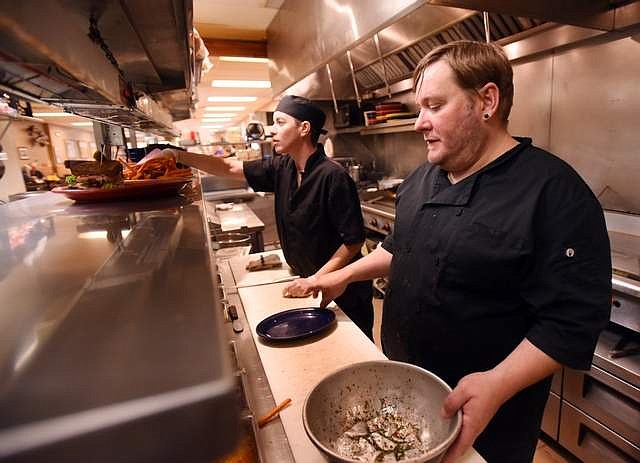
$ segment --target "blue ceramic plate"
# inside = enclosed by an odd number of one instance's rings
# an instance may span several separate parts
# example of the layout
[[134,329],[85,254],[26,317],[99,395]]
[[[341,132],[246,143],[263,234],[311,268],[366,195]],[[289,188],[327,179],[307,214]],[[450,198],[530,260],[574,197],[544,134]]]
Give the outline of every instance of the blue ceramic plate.
[[324,308],[301,308],[284,311],[274,314],[266,318],[259,323],[256,328],[257,334],[264,339],[271,341],[286,341],[299,339],[316,334],[330,327],[335,321],[335,314],[332,310]]

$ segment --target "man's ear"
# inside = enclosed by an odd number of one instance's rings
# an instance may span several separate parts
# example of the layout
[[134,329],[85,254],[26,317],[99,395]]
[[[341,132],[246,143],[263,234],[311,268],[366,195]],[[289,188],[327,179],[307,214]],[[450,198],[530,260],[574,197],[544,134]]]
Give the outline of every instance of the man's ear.
[[490,81],[478,90],[482,106],[482,113],[485,114],[493,115],[497,112],[500,99],[499,90],[496,84]]

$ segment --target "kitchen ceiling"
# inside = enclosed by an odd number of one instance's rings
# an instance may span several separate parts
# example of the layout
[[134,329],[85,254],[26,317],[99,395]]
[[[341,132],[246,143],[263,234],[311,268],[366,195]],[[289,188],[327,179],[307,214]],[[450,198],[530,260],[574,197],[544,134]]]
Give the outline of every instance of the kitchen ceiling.
[[[212,133],[227,129],[249,119],[252,113],[263,108],[270,109],[273,96],[271,88],[221,88],[212,86],[213,81],[226,80],[269,81],[268,62],[238,62],[222,61],[220,57],[231,53],[235,55],[256,56],[255,53],[242,52],[242,44],[261,45],[266,50],[266,30],[281,6],[284,0],[194,0],[194,26],[208,45],[212,67],[210,71],[203,75],[197,91],[199,101],[191,119],[174,123],[186,138],[185,134],[192,131],[199,132],[203,143],[209,140]],[[243,102],[212,102],[208,99],[220,97],[256,97],[255,101]],[[213,117],[216,113],[227,115],[219,118]],[[239,50],[234,53],[229,48]],[[266,59],[266,52],[262,57]]]

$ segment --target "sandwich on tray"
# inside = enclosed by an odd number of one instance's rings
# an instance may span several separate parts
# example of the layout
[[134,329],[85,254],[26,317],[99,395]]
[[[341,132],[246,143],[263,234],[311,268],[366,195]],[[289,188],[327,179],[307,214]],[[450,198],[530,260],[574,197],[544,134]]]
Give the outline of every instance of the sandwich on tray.
[[64,165],[71,170],[71,174],[66,177],[67,184],[74,188],[112,188],[124,184],[122,164],[118,161],[109,160],[104,158],[100,159],[101,155],[98,151],[94,156],[98,159],[93,161],[65,160]]

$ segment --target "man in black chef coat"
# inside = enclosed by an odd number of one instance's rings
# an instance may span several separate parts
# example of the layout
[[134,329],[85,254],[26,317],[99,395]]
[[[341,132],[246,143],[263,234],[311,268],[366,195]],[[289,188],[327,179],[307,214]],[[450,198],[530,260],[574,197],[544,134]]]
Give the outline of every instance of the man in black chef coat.
[[[316,277],[340,268],[361,257],[360,250],[365,238],[363,219],[355,183],[341,166],[326,157],[322,145],[317,143],[325,122],[324,112],[305,98],[289,95],[282,98],[274,112],[273,145],[276,152],[283,155],[263,160],[239,161],[174,150],[163,150],[164,155],[173,155],[180,162],[213,174],[246,180],[255,191],[275,192],[275,213],[279,238],[286,261],[299,276]],[[373,314],[371,281],[359,281],[349,285],[347,290],[335,301],[340,307],[368,337],[372,340]],[[294,282],[285,287],[284,295],[294,297],[309,294]]]
[[382,340],[385,353],[392,359],[413,363],[436,373],[455,388],[445,401],[443,413],[451,417],[459,408],[463,413],[463,429],[442,462],[455,462],[472,444],[488,462],[531,462],[553,373],[562,365],[579,369],[589,369],[597,338],[609,319],[611,290],[610,249],[602,209],[590,189],[570,166],[555,156],[532,145],[531,139],[511,137],[506,128],[513,97],[512,69],[502,49],[495,44],[461,41],[435,48],[421,61],[414,75],[417,104],[421,110],[415,126],[427,142],[427,162],[416,169],[398,189],[394,231],[377,250],[355,263],[311,281],[298,282],[301,287],[323,292],[323,304],[340,294],[345,284],[382,275],[390,276],[383,313]]

